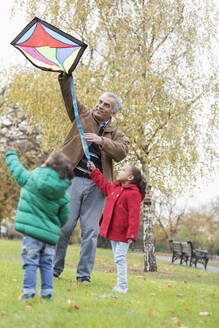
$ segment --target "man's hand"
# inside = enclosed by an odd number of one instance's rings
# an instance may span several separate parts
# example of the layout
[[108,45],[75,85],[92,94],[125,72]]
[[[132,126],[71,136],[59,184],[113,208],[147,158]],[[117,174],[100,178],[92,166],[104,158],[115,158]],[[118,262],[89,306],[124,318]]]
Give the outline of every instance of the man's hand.
[[92,133],[86,133],[85,132],[84,137],[87,141],[101,145],[103,142],[102,138],[96,134]]
[[89,161],[87,164],[87,166],[92,172],[96,167],[92,161]]

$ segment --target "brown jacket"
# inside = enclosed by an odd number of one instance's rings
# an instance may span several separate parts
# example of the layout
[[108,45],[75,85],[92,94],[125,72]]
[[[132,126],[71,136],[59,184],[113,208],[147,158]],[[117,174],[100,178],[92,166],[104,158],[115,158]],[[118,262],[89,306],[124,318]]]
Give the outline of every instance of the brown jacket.
[[[108,181],[111,182],[113,181],[113,173],[112,160],[119,162],[127,156],[128,152],[128,139],[120,129],[116,127],[109,123],[104,130],[103,137],[103,143],[100,147],[101,151],[101,158],[102,164],[103,174]],[[60,150],[68,156],[73,164],[73,168],[75,168],[81,159],[83,157],[84,153],[79,132],[75,118],[74,113],[72,97],[71,90],[71,78],[66,75],[59,75],[59,81],[63,98],[68,115],[72,123],[72,126],[61,147]],[[85,133],[93,133],[98,134],[100,127],[100,123],[94,118],[93,111],[85,106],[77,100],[77,105],[81,124]],[[88,141],[88,147],[92,144]]]

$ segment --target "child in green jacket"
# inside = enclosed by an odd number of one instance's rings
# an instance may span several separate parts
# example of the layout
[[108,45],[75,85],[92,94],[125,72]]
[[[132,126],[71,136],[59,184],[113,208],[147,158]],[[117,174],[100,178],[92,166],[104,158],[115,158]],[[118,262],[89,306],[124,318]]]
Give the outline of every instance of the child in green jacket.
[[26,170],[20,162],[14,150],[9,150],[6,154],[6,161],[9,171],[22,189],[21,190],[15,221],[15,229],[23,234],[22,249],[21,253],[24,263],[23,267],[24,271],[23,287],[21,299],[29,299],[34,297],[36,293],[37,273],[37,268],[40,268],[41,280],[41,289],[40,293],[43,298],[51,299],[53,294],[53,268],[52,264],[55,251],[55,246],[58,242],[61,228],[67,221],[70,213],[69,196],[66,190],[70,185],[73,173],[71,162],[62,152],[53,151],[43,165],[31,171]]

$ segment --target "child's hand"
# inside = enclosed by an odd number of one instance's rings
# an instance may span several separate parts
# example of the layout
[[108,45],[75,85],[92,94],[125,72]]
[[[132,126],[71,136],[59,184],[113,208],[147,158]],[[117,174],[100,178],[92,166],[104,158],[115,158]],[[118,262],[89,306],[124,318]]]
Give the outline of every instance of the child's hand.
[[87,166],[92,172],[96,167],[92,161],[89,161],[87,164]]
[[133,240],[132,239],[128,239],[128,243],[130,246],[133,242]]
[[13,147],[9,146],[6,147],[6,152],[7,152],[14,149]]

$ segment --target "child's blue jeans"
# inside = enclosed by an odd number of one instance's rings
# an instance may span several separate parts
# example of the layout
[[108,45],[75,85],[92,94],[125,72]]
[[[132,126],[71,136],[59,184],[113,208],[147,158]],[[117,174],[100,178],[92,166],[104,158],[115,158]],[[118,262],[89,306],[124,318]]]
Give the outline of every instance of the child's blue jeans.
[[122,288],[126,288],[128,287],[127,278],[127,269],[126,256],[129,246],[129,244],[124,242],[115,241],[111,240],[111,244],[114,257],[114,260],[117,266],[117,286]]
[[21,253],[24,263],[23,267],[24,271],[23,285],[23,289],[22,291],[24,295],[32,295],[32,297],[36,294],[37,274],[37,268],[41,269],[40,270],[41,280],[41,288],[40,292],[41,296],[45,297],[53,294],[53,258],[55,254],[55,246],[46,243],[29,236],[23,234],[22,248]]

